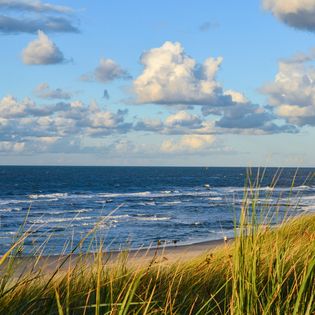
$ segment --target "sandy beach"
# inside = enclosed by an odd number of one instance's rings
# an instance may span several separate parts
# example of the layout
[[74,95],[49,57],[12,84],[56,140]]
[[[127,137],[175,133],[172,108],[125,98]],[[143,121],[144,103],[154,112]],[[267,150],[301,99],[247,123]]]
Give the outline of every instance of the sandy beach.
[[[126,259],[129,266],[136,265],[144,265],[152,263],[159,264],[167,264],[182,261],[187,261],[212,251],[233,241],[229,238],[225,243],[224,240],[215,240],[207,241],[186,245],[159,246],[157,247],[134,249],[127,251],[119,251],[103,252],[103,263],[105,264],[112,265],[120,259]],[[74,254],[70,255],[34,256],[22,256],[14,259],[14,272],[18,275],[28,272],[43,272],[48,275],[58,269],[61,271],[65,271],[73,267],[79,262],[84,262],[84,266],[92,266],[93,262],[95,262],[96,253],[81,254],[83,255]],[[0,269],[0,270],[5,268],[6,264]]]

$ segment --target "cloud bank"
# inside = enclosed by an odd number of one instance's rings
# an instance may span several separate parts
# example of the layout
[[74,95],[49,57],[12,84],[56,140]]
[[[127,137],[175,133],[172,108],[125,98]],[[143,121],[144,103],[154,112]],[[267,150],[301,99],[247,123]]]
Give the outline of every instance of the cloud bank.
[[124,109],[113,112],[102,109],[97,103],[93,102],[87,106],[82,101],[60,102],[50,105],[39,105],[28,97],[20,101],[14,97],[9,95],[0,99],[0,141],[5,142],[24,144],[27,148],[31,142],[33,150],[35,145],[39,147],[45,145],[45,147],[58,143],[66,146],[71,142],[75,142],[85,138],[90,138],[101,139],[109,135],[119,134],[123,134],[127,132],[131,129],[131,124],[125,121],[127,113]]

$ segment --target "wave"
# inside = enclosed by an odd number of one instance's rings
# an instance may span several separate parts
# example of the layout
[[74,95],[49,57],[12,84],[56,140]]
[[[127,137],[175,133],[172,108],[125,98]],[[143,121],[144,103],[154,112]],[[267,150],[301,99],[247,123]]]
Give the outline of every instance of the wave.
[[102,219],[109,219],[107,220],[115,219],[113,220],[123,218],[127,218],[131,217],[127,214],[123,215],[113,215],[103,216]]
[[0,212],[10,212],[14,211],[13,212],[19,211],[23,208],[15,207],[7,207],[9,208],[0,209]]
[[98,196],[107,198],[124,197],[140,197],[152,195],[150,191],[145,191],[143,192],[125,193],[99,193]]
[[223,200],[223,198],[218,196],[216,197],[209,197],[206,199],[214,201],[219,201]]
[[45,218],[33,220],[30,220],[29,223],[34,224],[43,224],[56,223],[69,222],[76,221],[89,220],[93,218],[91,217],[74,217],[72,218]]
[[177,204],[181,204],[182,202],[183,201],[176,200],[174,201],[169,201],[161,203],[162,206],[173,205]]
[[31,199],[39,199],[56,198],[64,198],[68,196],[68,193],[51,193],[49,194],[32,194],[28,196]]
[[84,213],[92,211],[94,209],[90,209],[82,208],[83,209],[79,209],[66,211],[64,212],[68,213]]
[[144,206],[156,206],[156,203],[153,201],[149,201],[151,202],[140,202],[139,205]]
[[175,193],[176,194],[180,192],[177,190],[163,190],[165,191],[160,191],[161,194],[174,194]]
[[308,212],[315,212],[315,205],[309,205],[305,206],[302,206],[302,210]]
[[172,218],[170,217],[166,217],[150,216],[136,216],[138,217],[134,217],[132,218],[138,221],[164,221],[169,220]]
[[119,221],[119,219],[125,219],[129,221],[135,220],[136,221],[160,221],[169,220],[172,218],[170,217],[160,217],[155,215],[151,216],[149,216],[145,214],[139,214],[131,215],[126,214],[122,215],[114,215],[104,216],[103,219],[114,220]]
[[14,204],[27,203],[29,204],[30,202],[29,200],[25,200],[13,199],[2,199],[4,200],[0,200],[0,205]]
[[301,186],[294,187],[294,189],[298,189],[303,190],[313,189],[313,187],[312,186],[304,185],[299,185]]
[[[145,197],[150,198],[182,197],[207,197],[212,198],[208,200],[221,200],[219,198],[215,199],[215,197],[221,197],[229,195],[235,193],[244,193],[244,187],[230,186],[228,187],[214,187],[209,190],[205,190],[202,186],[191,190],[181,190],[183,191],[175,190],[151,191],[127,192],[118,193],[110,192],[95,193],[85,194],[70,194],[66,192],[60,193],[36,194],[32,194],[28,196],[29,199],[34,200],[42,200],[49,201],[61,199],[66,198],[90,198],[104,198],[110,200],[114,198],[141,198]],[[253,191],[288,192],[292,189],[289,187],[277,187],[263,186],[265,187],[253,188]],[[302,185],[297,187],[293,188],[293,190],[305,190],[312,189],[312,187],[306,185]],[[1,201],[4,202],[28,202],[25,200],[13,200],[11,201]]]

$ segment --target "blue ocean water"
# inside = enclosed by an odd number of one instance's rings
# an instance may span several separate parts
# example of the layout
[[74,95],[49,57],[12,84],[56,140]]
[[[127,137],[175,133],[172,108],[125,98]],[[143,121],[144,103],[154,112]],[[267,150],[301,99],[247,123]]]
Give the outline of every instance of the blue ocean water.
[[[25,221],[24,230],[31,232],[23,244],[23,253],[32,254],[35,248],[41,248],[45,254],[57,254],[63,251],[67,252],[98,223],[97,238],[104,240],[104,247],[109,249],[134,248],[153,245],[159,240],[163,240],[170,245],[175,239],[178,245],[233,236],[234,232],[234,218],[239,212],[243,195],[246,172],[246,168],[156,167],[64,167],[0,166],[0,254],[4,253],[11,245],[19,229]],[[266,170],[259,189],[261,203],[296,204],[294,214],[315,212],[315,180],[307,178],[315,169],[302,169],[298,170],[293,189],[291,188],[296,169],[283,169],[275,189],[269,189],[277,170],[271,168]],[[80,250],[87,251],[95,249],[95,243],[85,242]],[[253,169],[254,177],[258,169]]]

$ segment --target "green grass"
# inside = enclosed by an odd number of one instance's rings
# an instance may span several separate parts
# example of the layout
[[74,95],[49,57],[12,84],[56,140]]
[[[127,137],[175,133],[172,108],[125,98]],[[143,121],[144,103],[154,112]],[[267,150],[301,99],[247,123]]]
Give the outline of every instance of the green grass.
[[[259,186],[249,182],[245,190],[239,226],[236,230],[236,238],[233,242],[190,261],[157,264],[153,261],[145,265],[131,265],[124,254],[113,264],[109,264],[103,256],[101,245],[92,263],[87,264],[83,254],[81,261],[71,266],[72,253],[64,258],[69,267],[65,271],[58,268],[53,272],[48,274],[33,270],[17,276],[15,268],[16,250],[27,236],[27,232],[22,234],[10,251],[0,259],[1,274],[0,283],[0,314],[115,314],[119,315],[136,314],[254,314],[315,314],[315,215],[306,215],[288,219],[276,228],[270,228],[271,214],[276,215],[278,207],[267,203],[259,205],[257,191],[254,187]],[[288,209],[293,207],[288,202]]]

